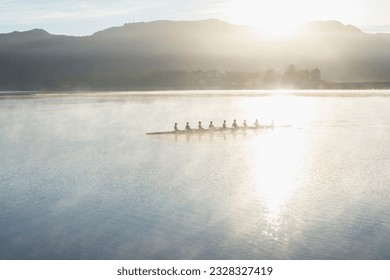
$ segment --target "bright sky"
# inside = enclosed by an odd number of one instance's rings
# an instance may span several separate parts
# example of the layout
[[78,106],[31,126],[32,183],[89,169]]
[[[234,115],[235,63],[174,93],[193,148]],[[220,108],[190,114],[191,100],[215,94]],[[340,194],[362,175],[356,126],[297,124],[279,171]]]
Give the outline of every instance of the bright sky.
[[171,20],[196,20],[214,18],[233,23],[245,25],[257,25],[271,33],[280,33],[313,20],[337,20],[347,24],[352,24],[364,30],[374,31],[390,31],[390,0],[384,0],[86,0],[82,1],[78,0],[0,0],[0,33],[28,30],[35,28],[42,28],[53,34],[82,35],[88,35],[100,30],[113,26],[120,26],[125,23],[166,19]]

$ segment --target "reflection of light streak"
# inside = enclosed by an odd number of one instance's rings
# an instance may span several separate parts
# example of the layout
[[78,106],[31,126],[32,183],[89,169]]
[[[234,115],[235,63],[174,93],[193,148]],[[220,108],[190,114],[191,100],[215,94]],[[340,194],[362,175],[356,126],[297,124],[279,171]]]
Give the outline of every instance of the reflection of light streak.
[[297,178],[296,177],[300,162],[299,157],[300,152],[304,146],[302,137],[298,137],[298,135],[289,133],[287,139],[287,135],[274,133],[269,135],[267,149],[258,151],[254,154],[255,168],[262,171],[260,172],[256,172],[256,178],[258,186],[259,195],[265,196],[267,200],[268,212],[273,213],[277,211],[286,200],[294,189],[294,184]]
[[299,174],[302,168],[303,160],[303,156],[302,152],[305,147],[304,139],[301,133],[287,132],[280,132],[275,131],[266,135],[261,139],[261,143],[255,142],[253,146],[252,161],[251,172],[256,184],[256,193],[259,199],[264,202],[266,207],[265,211],[267,224],[263,229],[262,234],[272,239],[278,240],[277,233],[281,223],[280,215],[284,210],[289,199],[297,191],[299,178]]
[[[288,96],[288,91],[284,92],[280,91],[273,91],[272,96],[255,98],[246,98],[239,102],[239,109],[243,112],[239,114],[246,117],[250,124],[258,117],[261,124],[268,124],[274,121],[276,125],[291,124],[295,126],[298,126],[311,120],[316,111],[316,106],[322,105],[311,98],[292,96]],[[287,95],[280,95],[285,94]]]
[[[251,175],[254,179],[257,186],[256,189],[259,199],[266,202],[269,219],[278,215],[291,194],[296,190],[298,177],[303,168],[304,151],[306,147],[305,139],[305,135],[301,132],[294,130],[280,130],[276,129],[268,134],[263,134],[252,143],[250,161],[249,166]],[[274,120],[276,124],[292,124],[293,126],[312,121],[316,114],[316,106],[321,106],[310,98],[292,96],[288,96],[289,91],[282,91],[278,92],[272,92],[271,96],[255,98],[251,97],[243,99],[238,103],[238,109],[240,115],[245,116],[247,120],[259,118],[261,124],[267,123]]]

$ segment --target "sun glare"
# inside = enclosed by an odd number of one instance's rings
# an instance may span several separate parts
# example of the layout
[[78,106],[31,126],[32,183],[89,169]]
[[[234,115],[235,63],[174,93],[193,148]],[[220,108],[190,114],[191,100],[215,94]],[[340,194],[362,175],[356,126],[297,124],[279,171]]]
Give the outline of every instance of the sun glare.
[[240,0],[231,2],[231,21],[238,24],[254,26],[258,33],[261,35],[277,39],[281,39],[293,36],[296,28],[300,23],[299,14],[292,12],[289,8],[284,5],[287,2],[275,1],[266,1]]
[[268,124],[271,120],[275,120],[276,126],[291,124],[292,128],[276,128],[269,133],[265,131],[258,138],[254,138],[249,168],[251,176],[256,182],[259,199],[264,199],[268,217],[273,219],[282,211],[285,203],[296,193],[298,188],[302,185],[300,179],[307,163],[305,156],[305,152],[307,148],[307,140],[304,133],[298,132],[298,128],[313,121],[316,110],[317,103],[303,98],[291,97],[287,95],[288,91],[273,94],[275,96],[256,98],[248,98],[239,103],[241,114],[246,116],[250,119],[259,118],[261,123]]
[[295,28],[290,26],[286,26],[283,24],[278,23],[268,26],[255,26],[256,29],[259,34],[268,37],[272,39],[285,39],[293,36],[295,32]]

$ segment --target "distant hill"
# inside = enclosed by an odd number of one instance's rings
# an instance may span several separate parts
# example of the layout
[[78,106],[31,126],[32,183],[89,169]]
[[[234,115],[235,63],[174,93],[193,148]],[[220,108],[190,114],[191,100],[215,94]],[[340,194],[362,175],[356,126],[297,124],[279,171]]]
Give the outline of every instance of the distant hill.
[[[149,73],[169,71],[204,71],[215,70],[222,73],[227,71],[246,72],[264,72],[271,68],[283,71],[287,65],[293,64],[302,69],[320,69],[324,80],[339,82],[381,82],[390,81],[390,34],[367,34],[352,26],[333,21],[323,22],[312,22],[302,26],[294,37],[283,40],[271,40],[257,34],[253,28],[235,25],[215,20],[201,21],[158,21],[146,23],[132,23],[119,27],[113,27],[96,33],[90,36],[80,37],[52,35],[43,30],[37,29],[24,32],[14,32],[7,34],[0,34],[0,90],[19,89],[116,89],[147,88],[150,80],[141,78],[134,79],[137,75],[143,77]],[[165,78],[158,74],[159,79]]]

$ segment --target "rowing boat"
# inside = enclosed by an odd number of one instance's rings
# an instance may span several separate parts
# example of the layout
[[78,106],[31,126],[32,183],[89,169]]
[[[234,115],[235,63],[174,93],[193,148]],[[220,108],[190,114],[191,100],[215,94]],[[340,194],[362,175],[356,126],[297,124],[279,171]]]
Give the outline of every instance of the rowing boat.
[[262,126],[254,127],[248,127],[228,128],[224,128],[204,129],[197,129],[183,130],[173,131],[153,132],[148,132],[145,134],[150,135],[157,135],[178,134],[196,134],[207,133],[211,133],[222,132],[220,133],[229,132],[235,132],[239,131],[256,130],[269,129],[273,129],[277,127],[290,127],[291,125],[276,126],[272,125],[260,125]]

